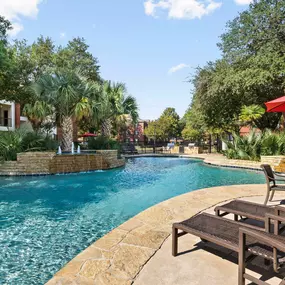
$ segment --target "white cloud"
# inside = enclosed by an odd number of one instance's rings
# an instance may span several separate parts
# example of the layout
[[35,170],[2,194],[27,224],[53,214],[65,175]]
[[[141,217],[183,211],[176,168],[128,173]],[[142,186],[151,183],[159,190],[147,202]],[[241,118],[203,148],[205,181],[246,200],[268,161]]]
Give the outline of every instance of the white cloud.
[[12,22],[13,26],[13,30],[8,33],[12,36],[14,36],[24,28],[22,24],[21,25],[21,21],[20,16],[31,18],[36,18],[39,11],[38,6],[42,0],[0,0],[0,14]]
[[65,32],[61,32],[60,34],[60,38],[65,38],[66,34]]
[[[144,2],[145,13],[150,16],[156,17],[157,10],[168,10],[168,18],[179,19],[191,19],[200,18],[204,16],[209,14],[220,7],[222,6],[222,2],[217,2],[213,0],[148,0]],[[235,0],[238,1],[246,1],[244,0]]]
[[253,0],[235,0],[236,4],[241,5],[247,5],[253,2]]
[[18,33],[24,29],[23,25],[22,24],[18,22],[14,22],[12,26],[12,30],[10,30],[8,31],[8,35],[11,37],[15,37]]
[[176,66],[171,67],[168,72],[170,74],[174,73],[180,70],[185,68],[189,68],[190,66],[184,63],[182,63]]

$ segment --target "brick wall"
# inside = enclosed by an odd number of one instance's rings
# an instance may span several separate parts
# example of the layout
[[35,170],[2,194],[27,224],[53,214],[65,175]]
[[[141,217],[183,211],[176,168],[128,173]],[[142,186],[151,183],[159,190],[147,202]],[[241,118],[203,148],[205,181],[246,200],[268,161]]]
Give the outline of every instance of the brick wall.
[[20,128],[20,123],[21,109],[20,104],[16,103],[15,104],[15,128]]
[[99,151],[95,154],[66,155],[57,155],[52,152],[35,152],[19,153],[17,156],[17,161],[10,161],[0,164],[0,175],[20,175],[43,174],[69,173],[80,172],[84,172],[96,170],[105,170],[113,168],[120,167],[125,165],[125,159],[117,159],[117,151]]

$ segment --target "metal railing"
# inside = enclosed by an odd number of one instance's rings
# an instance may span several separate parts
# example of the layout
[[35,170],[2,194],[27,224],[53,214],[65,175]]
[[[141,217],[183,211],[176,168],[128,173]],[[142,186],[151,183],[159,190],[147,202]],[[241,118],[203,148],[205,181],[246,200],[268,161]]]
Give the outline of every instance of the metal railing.
[[0,127],[12,127],[12,120],[13,119],[9,118],[0,117]]
[[143,154],[162,153],[163,151],[163,147],[167,145],[166,143],[159,143],[155,145],[153,144],[147,144],[125,143],[121,143],[120,148],[121,155],[122,154],[132,154],[130,155],[139,154]]

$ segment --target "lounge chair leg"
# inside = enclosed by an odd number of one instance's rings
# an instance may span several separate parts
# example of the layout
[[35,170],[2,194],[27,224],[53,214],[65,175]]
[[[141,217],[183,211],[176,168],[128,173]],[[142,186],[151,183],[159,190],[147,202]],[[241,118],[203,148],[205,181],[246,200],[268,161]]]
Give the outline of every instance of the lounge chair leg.
[[174,257],[177,256],[178,246],[178,229],[174,227],[172,229],[172,254]]
[[280,272],[279,271],[278,265],[277,254],[277,249],[275,248],[273,248],[273,268],[276,273]]
[[245,285],[245,277],[244,279],[245,269],[245,234],[243,233],[239,233],[239,259],[238,276],[238,285]]
[[268,188],[265,200],[264,205],[267,205],[269,198],[270,191]]
[[275,193],[275,189],[272,189],[274,190],[270,190],[272,191],[269,201],[272,201],[273,197]]
[[270,264],[270,260],[266,259],[264,259],[264,264],[265,266],[269,266]]

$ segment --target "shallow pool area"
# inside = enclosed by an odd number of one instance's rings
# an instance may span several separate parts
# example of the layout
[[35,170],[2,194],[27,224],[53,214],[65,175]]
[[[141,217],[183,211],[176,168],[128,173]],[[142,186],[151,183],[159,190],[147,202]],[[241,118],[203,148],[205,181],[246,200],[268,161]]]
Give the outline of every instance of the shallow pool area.
[[205,165],[199,160],[176,158],[137,158],[128,160],[125,168],[108,171],[82,174],[36,177],[0,178],[0,245],[2,249],[0,253],[0,284],[15,284],[19,285],[34,284],[43,284],[67,262],[92,243],[112,229],[143,210],[162,201],[184,193],[203,188],[222,185],[245,184],[256,184],[265,182],[262,173],[250,171],[210,167]]

